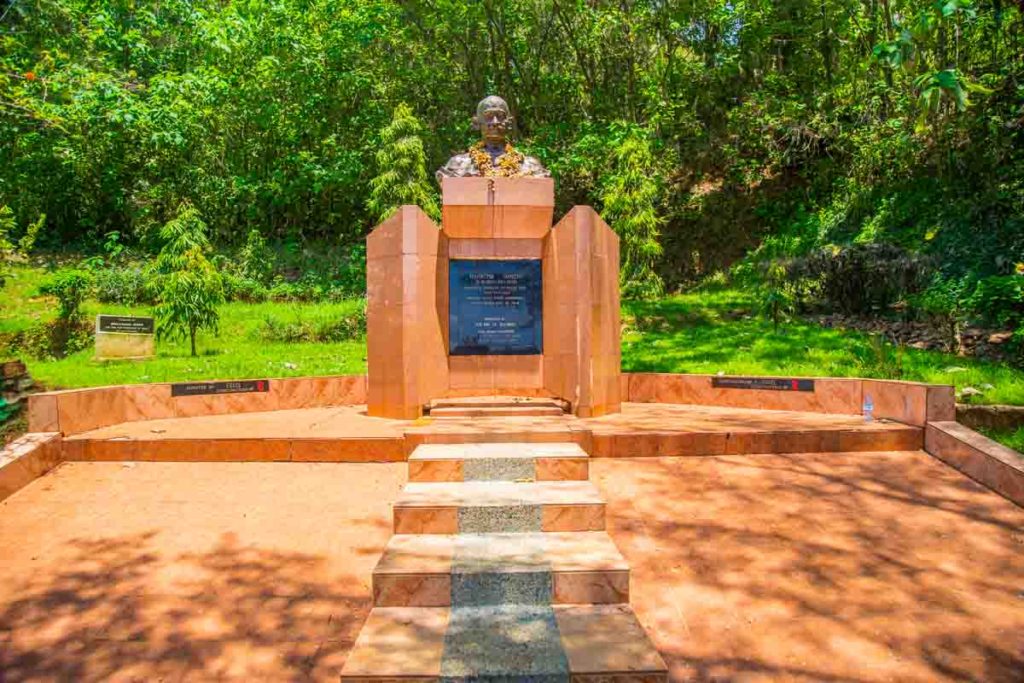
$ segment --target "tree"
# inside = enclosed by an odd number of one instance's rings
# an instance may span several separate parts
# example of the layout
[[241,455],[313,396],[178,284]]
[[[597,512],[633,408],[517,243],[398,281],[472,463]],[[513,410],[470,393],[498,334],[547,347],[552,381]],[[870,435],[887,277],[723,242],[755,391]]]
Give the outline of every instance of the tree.
[[217,333],[219,321],[218,305],[224,302],[223,278],[206,256],[210,249],[206,226],[197,210],[185,202],[179,209],[178,216],[166,224],[160,232],[164,245],[156,261],[157,272],[158,304],[156,308],[157,338],[190,339],[191,356],[196,356],[196,335],[201,328]]
[[659,192],[654,158],[648,138],[644,131],[635,129],[628,132],[612,153],[612,171],[603,184],[602,198],[604,209],[604,217],[619,236],[622,245],[620,282],[624,296],[647,298],[658,296],[663,292],[663,283],[653,268],[662,250],[659,240],[661,220],[656,209]]
[[14,233],[17,227],[12,210],[6,204],[0,207],[0,289],[4,286],[9,275],[9,264],[17,258],[25,258],[31,250],[34,245],[39,232],[46,220],[45,214],[41,215],[37,221],[29,226],[25,233],[18,241],[14,242]]
[[390,216],[398,207],[408,204],[418,205],[430,216],[437,220],[440,214],[426,171],[426,159],[422,141],[419,136],[421,126],[408,105],[401,103],[395,109],[392,120],[380,133],[380,146],[375,156],[378,175],[371,180],[368,207],[373,217],[379,222]]

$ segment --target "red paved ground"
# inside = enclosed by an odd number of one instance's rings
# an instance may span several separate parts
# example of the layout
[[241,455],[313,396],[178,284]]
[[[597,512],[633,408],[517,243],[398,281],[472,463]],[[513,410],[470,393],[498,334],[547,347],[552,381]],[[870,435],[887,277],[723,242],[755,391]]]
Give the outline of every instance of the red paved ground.
[[[608,497],[610,531],[632,567],[632,604],[673,669],[674,680],[921,681],[1020,681],[1024,665],[1024,512],[922,453],[842,454],[593,461],[592,476]],[[405,480],[405,464],[193,463],[68,463],[0,504],[0,666],[3,680],[334,680],[368,610],[370,573],[390,533],[390,506]]]
[[610,531],[632,568],[632,605],[669,664],[675,681],[954,681],[1019,682],[1024,680],[1024,511],[921,452],[905,452],[661,459],[592,461],[591,477],[609,499]]
[[391,534],[390,504],[405,482],[405,464],[141,463],[67,463],[0,504],[0,681],[212,680],[334,680],[370,608],[370,573]]

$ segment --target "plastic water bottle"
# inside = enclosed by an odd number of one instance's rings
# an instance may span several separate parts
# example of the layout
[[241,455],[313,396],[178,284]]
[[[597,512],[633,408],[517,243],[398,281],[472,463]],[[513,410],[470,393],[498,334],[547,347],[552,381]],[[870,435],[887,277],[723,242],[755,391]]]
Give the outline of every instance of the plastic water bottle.
[[867,395],[864,400],[862,408],[865,422],[869,422],[873,420],[873,415],[874,405],[871,396]]

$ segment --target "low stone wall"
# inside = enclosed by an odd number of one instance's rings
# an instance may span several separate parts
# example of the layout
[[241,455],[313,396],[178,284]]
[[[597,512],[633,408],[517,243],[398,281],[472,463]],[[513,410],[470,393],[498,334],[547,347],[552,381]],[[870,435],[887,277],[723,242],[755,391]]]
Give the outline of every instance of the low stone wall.
[[[35,394],[29,398],[29,429],[34,432],[60,432],[67,436],[115,424],[142,420],[364,404],[367,400],[367,379],[365,375],[270,379],[268,392],[258,393],[233,393],[172,397],[170,384],[125,385]],[[885,418],[922,428],[929,422],[955,420],[954,387],[908,382],[838,378],[814,378],[811,391],[785,391],[713,387],[714,376],[659,373],[622,373],[620,391],[624,401],[703,405],[840,414],[861,414],[864,396],[872,396],[875,418]]]
[[61,461],[61,435],[56,433],[28,433],[12,442],[0,451],[0,501],[5,499],[54,467]]
[[270,379],[267,392],[214,394],[172,397],[172,384],[125,385],[53,392],[33,395],[29,399],[29,429],[34,432],[60,432],[66,436],[120,423],[156,419],[324,407],[336,405],[357,405],[366,403],[366,375]]
[[925,434],[925,448],[928,453],[953,467],[1002,496],[1024,507],[1024,456],[956,422],[933,422],[927,426]]
[[955,419],[955,399],[953,387],[910,382],[848,378],[813,378],[813,391],[785,391],[713,387],[714,376],[659,373],[623,373],[623,401],[669,403],[840,414],[861,414],[865,396],[870,396],[874,405],[873,417],[890,419],[910,425],[922,427],[930,421]]

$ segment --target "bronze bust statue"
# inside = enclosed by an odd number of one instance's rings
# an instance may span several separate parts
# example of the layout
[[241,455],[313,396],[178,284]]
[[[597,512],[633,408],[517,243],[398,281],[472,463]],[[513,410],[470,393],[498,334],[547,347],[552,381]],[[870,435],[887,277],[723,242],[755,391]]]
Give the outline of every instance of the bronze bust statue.
[[468,152],[451,157],[446,164],[437,170],[436,175],[439,184],[443,177],[465,177],[469,176],[496,177],[549,177],[550,173],[535,157],[523,155],[506,140],[513,120],[506,102],[498,96],[488,96],[479,102],[473,123],[481,132],[481,138]]

